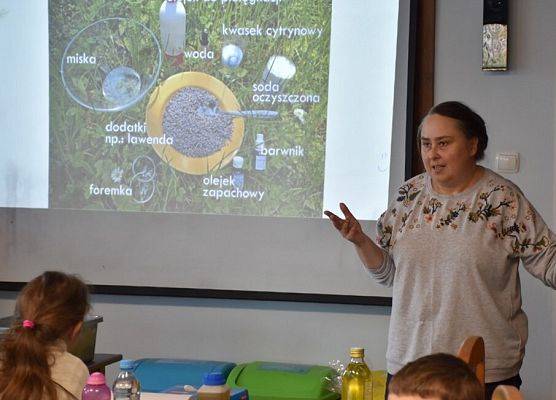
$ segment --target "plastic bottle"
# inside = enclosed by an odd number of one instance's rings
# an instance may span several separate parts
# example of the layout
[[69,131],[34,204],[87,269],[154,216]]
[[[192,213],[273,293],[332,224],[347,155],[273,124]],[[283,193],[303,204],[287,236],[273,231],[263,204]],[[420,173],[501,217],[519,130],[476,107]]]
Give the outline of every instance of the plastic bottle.
[[106,384],[105,377],[101,372],[95,372],[88,377],[86,384],[82,392],[82,400],[111,400],[111,392],[109,388]]
[[244,183],[244,178],[243,165],[244,161],[243,157],[239,156],[234,156],[232,162],[233,169],[232,176],[234,188],[243,189]]
[[350,354],[351,360],[342,376],[342,400],[372,400],[373,396],[372,391],[373,385],[371,372],[364,361],[364,348],[354,347],[350,349]]
[[134,361],[127,359],[120,361],[120,368],[121,370],[113,385],[113,400],[139,400],[141,391],[139,382],[133,373]]
[[159,14],[161,38],[161,46],[167,56],[178,56],[183,55],[185,45],[186,23],[186,13],[185,8],[181,0],[165,0],[161,5]]
[[219,371],[214,373],[208,373],[204,375],[203,380],[203,384],[197,392],[198,400],[230,400],[230,389],[225,383],[226,381],[223,375]]
[[255,154],[254,161],[254,169],[258,171],[262,171],[266,169],[266,157],[267,157],[264,153],[265,146],[264,135],[263,133],[258,133],[256,136],[255,145],[254,156]]

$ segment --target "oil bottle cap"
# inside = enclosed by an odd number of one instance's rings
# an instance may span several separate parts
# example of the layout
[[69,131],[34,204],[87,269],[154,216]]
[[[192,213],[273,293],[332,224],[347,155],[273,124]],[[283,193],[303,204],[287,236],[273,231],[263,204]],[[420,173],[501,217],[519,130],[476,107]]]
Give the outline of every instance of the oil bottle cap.
[[363,358],[364,356],[364,349],[360,347],[354,347],[350,348],[350,357],[357,358]]
[[205,373],[203,377],[203,384],[205,385],[212,386],[216,386],[223,385],[227,382],[223,374],[219,372],[212,372],[210,373]]

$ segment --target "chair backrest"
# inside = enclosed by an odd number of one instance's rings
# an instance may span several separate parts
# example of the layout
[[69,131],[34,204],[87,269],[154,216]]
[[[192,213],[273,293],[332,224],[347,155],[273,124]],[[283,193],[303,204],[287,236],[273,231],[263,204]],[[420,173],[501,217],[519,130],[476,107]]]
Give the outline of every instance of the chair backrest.
[[516,387],[503,385],[498,385],[493,393],[492,400],[523,400],[523,397],[520,391]]
[[465,361],[475,373],[480,383],[484,386],[485,384],[485,348],[483,339],[479,336],[473,336],[467,338],[461,345],[458,353],[458,357]]

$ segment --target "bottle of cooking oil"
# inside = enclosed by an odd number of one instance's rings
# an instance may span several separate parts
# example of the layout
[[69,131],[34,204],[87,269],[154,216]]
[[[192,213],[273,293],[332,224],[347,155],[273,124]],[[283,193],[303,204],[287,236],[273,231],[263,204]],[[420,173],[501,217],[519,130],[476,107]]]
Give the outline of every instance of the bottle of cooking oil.
[[342,400],[372,400],[372,391],[373,385],[371,372],[364,361],[364,349],[359,347],[352,347],[350,350],[350,362],[342,376]]

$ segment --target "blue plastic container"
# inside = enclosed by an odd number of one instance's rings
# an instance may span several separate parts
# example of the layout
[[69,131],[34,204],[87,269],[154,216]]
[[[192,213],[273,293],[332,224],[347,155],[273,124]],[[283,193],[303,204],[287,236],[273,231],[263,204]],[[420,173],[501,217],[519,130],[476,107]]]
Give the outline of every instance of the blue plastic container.
[[163,392],[178,385],[190,385],[199,388],[203,383],[203,375],[209,373],[218,372],[227,378],[232,369],[236,366],[234,363],[215,361],[210,361],[183,359],[145,358],[147,359],[139,359],[135,361],[134,373],[141,384],[142,391],[149,392]]

